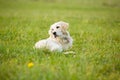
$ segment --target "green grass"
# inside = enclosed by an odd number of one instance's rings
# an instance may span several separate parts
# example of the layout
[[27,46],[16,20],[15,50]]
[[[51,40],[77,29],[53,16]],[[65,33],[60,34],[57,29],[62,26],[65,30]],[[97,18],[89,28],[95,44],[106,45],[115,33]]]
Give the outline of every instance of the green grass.
[[[120,80],[120,4],[120,0],[40,0],[10,0],[6,1],[4,0],[0,0],[0,80]],[[67,55],[63,54],[65,52],[59,53],[55,52],[51,52],[47,50],[34,50],[33,47],[38,40],[43,39],[49,37],[48,32],[50,25],[55,22],[63,20],[70,24],[69,30],[74,40],[73,47],[67,51],[73,51],[77,54],[74,55],[70,54]],[[35,65],[33,67],[29,68],[27,64],[31,62]]]

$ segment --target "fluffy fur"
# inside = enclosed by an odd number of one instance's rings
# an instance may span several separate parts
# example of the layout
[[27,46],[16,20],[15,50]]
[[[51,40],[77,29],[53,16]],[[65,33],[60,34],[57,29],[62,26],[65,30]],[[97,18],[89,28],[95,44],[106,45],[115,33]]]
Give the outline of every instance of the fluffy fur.
[[68,31],[67,30],[69,26],[69,24],[65,22],[61,21],[59,22],[57,22],[52,25],[51,26],[49,32],[50,37],[46,39],[38,41],[35,45],[35,48],[46,48],[50,50],[51,51],[57,51],[62,52],[60,51],[66,50],[72,46],[73,40]]

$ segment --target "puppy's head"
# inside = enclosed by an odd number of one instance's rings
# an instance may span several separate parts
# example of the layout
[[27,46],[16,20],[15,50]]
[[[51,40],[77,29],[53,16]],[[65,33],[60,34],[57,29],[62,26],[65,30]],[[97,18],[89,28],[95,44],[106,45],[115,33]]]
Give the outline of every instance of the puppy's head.
[[49,32],[50,37],[54,38],[59,37],[63,35],[67,35],[67,30],[69,26],[69,24],[65,22],[61,21],[59,22],[57,22],[52,25],[51,26]]

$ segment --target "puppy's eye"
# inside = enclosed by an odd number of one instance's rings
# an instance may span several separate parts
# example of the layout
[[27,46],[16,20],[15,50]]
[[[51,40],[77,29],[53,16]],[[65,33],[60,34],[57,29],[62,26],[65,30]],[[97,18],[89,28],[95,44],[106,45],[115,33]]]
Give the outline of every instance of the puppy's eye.
[[58,29],[59,27],[60,26],[55,27]]
[[53,31],[55,29],[50,29]]

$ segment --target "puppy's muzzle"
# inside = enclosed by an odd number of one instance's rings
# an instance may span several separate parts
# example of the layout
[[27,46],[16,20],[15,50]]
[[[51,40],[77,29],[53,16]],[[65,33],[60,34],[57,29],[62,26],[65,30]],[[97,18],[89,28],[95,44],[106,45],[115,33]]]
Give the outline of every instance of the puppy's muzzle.
[[53,35],[56,35],[56,32],[53,32]]
[[55,32],[53,32],[54,37],[56,38],[57,37],[57,33]]

